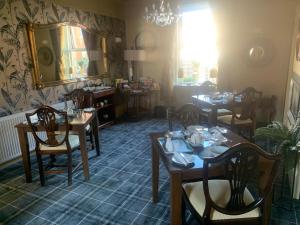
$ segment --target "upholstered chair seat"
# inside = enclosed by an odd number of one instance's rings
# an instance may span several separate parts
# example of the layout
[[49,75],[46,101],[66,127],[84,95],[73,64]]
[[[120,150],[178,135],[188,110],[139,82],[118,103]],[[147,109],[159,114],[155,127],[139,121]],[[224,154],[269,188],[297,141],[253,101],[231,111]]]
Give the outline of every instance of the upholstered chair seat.
[[[190,202],[199,215],[203,215],[205,208],[205,197],[203,187],[203,183],[201,180],[200,182],[196,182],[184,184],[183,188]],[[228,202],[230,198],[230,194],[231,190],[228,180],[209,180],[208,185],[209,183],[209,188],[212,200],[219,206],[225,207]],[[256,208],[251,211],[243,214],[237,215],[232,215],[224,214],[216,210],[212,209],[211,214],[211,220],[221,220],[238,219],[253,218],[260,217],[261,213],[259,208]],[[254,199],[248,189],[246,188],[244,195],[244,201],[246,205],[247,205],[254,201]]]
[[[231,113],[233,112],[227,109],[218,109],[217,112],[218,112],[218,116],[229,115],[233,114]],[[207,109],[205,108],[200,110],[205,113],[210,113],[211,111],[211,109]]]
[[[239,119],[235,117],[234,117],[232,122],[232,115],[222,115],[224,116],[219,116],[217,117],[219,122],[229,125],[233,124],[236,125],[245,125],[247,124],[252,125],[253,122],[252,119],[248,118],[243,120],[241,119]],[[238,114],[235,116],[240,117],[240,115]]]
[[[39,145],[41,151],[57,151],[62,150],[60,151],[65,151],[67,150],[67,146],[65,142],[63,144],[58,146],[52,147],[41,144],[40,143],[40,147]],[[79,140],[79,136],[77,135],[69,135],[69,141],[71,149],[73,149],[78,148],[80,144]],[[63,140],[64,136],[62,135],[56,135],[56,139],[60,142]]]

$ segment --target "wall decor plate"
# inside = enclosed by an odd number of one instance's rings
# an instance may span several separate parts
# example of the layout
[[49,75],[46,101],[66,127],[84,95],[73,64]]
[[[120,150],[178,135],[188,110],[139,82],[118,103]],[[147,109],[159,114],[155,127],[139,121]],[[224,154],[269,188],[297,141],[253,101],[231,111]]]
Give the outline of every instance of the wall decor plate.
[[47,66],[51,65],[53,61],[53,54],[50,48],[45,46],[38,48],[38,59],[41,64]]
[[248,65],[253,66],[264,66],[270,63],[272,60],[274,56],[274,48],[273,44],[270,39],[263,37],[255,37],[247,43],[244,52],[246,59]]
[[156,40],[155,36],[152,32],[148,31],[143,31],[139,33],[138,33],[135,39],[135,45],[136,49],[141,50],[152,50],[156,48]]

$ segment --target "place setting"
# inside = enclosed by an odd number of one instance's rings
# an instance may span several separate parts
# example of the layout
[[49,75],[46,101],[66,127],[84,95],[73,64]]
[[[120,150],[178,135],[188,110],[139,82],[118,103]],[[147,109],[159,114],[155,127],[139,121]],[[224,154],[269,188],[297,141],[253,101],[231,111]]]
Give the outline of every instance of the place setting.
[[164,151],[166,155],[171,155],[171,160],[174,165],[182,167],[193,167],[196,160],[200,158],[201,159],[215,157],[225,152],[229,147],[222,145],[229,140],[222,134],[228,133],[226,128],[216,126],[216,127],[209,128],[202,126],[188,126],[186,130],[182,130],[167,132],[164,137],[157,138]]

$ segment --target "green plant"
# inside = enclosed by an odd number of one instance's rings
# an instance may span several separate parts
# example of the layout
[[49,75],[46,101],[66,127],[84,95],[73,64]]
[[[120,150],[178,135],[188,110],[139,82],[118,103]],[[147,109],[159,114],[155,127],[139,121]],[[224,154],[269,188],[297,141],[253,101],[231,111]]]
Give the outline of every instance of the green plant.
[[277,152],[279,152],[283,155],[285,167],[288,171],[296,166],[295,158],[297,153],[300,148],[300,113],[297,118],[296,122],[290,129],[288,128],[280,122],[276,121],[273,121],[272,123],[265,127],[257,128],[255,132],[255,136],[253,136],[257,139],[262,138],[267,138],[276,142],[279,144],[277,148]]

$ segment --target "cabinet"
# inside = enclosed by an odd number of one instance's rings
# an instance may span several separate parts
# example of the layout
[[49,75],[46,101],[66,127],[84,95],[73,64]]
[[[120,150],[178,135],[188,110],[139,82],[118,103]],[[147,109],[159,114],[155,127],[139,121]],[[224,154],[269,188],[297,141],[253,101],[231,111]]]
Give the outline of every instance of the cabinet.
[[115,104],[114,100],[115,96],[115,89],[111,88],[113,89],[109,89],[97,92],[93,92],[93,98],[94,106],[97,110],[98,119],[99,123],[99,128],[113,124],[115,119]]

